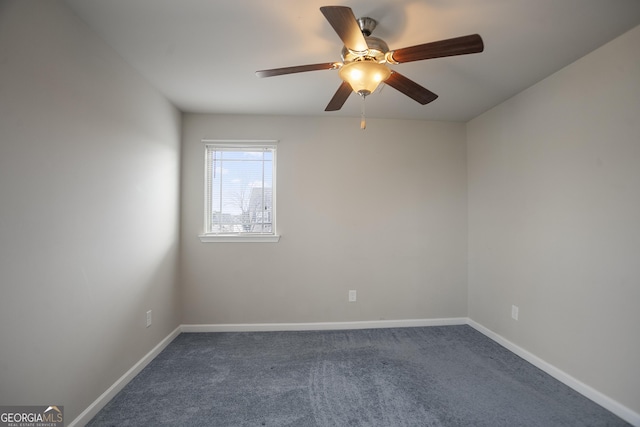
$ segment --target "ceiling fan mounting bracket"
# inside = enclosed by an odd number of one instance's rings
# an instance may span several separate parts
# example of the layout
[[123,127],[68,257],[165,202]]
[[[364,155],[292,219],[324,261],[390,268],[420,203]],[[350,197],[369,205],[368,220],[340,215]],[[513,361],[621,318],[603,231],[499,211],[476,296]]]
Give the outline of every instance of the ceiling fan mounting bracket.
[[358,24],[362,33],[366,37],[370,36],[373,32],[377,25],[377,21],[371,18],[367,17],[363,17],[358,19],[357,20]]

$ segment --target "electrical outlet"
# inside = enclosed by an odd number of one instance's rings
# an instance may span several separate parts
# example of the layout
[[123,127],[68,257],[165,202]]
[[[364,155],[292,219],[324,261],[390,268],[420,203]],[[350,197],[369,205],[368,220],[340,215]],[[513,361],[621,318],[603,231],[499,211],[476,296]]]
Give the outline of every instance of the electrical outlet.
[[152,323],[152,311],[150,310],[146,312],[146,327],[150,327]]
[[514,320],[518,320],[519,313],[519,309],[518,306],[512,305],[511,315]]
[[357,298],[357,294],[356,290],[349,290],[348,297],[348,301],[351,302],[356,302]]

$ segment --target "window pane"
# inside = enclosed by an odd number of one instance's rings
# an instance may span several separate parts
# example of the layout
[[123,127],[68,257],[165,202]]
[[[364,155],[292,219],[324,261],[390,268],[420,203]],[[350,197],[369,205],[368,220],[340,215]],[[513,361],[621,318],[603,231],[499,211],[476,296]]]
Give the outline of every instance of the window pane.
[[235,150],[225,147],[207,146],[207,201],[208,205],[206,223],[207,233],[241,234],[246,233],[274,234],[273,223],[274,216],[273,201],[273,168],[275,147],[265,149],[261,148],[239,147]]

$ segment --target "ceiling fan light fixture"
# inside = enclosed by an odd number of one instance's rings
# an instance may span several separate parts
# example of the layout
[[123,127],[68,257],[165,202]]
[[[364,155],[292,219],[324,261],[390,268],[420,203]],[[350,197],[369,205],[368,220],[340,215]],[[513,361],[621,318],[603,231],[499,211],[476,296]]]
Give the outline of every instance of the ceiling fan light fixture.
[[350,85],[353,91],[361,95],[366,96],[374,92],[381,83],[388,79],[391,74],[391,70],[385,65],[372,60],[363,60],[348,63],[339,69],[339,74],[341,79]]

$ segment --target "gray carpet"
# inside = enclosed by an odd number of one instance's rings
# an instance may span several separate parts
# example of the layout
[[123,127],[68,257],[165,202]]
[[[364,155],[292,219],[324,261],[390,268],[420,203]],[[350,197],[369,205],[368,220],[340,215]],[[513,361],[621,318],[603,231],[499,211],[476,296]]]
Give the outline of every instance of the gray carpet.
[[88,426],[446,426],[530,426],[541,427],[564,426],[622,426],[628,424],[468,326],[432,327],[336,331],[237,333],[185,333],[180,335],[109,403],[98,413]]

